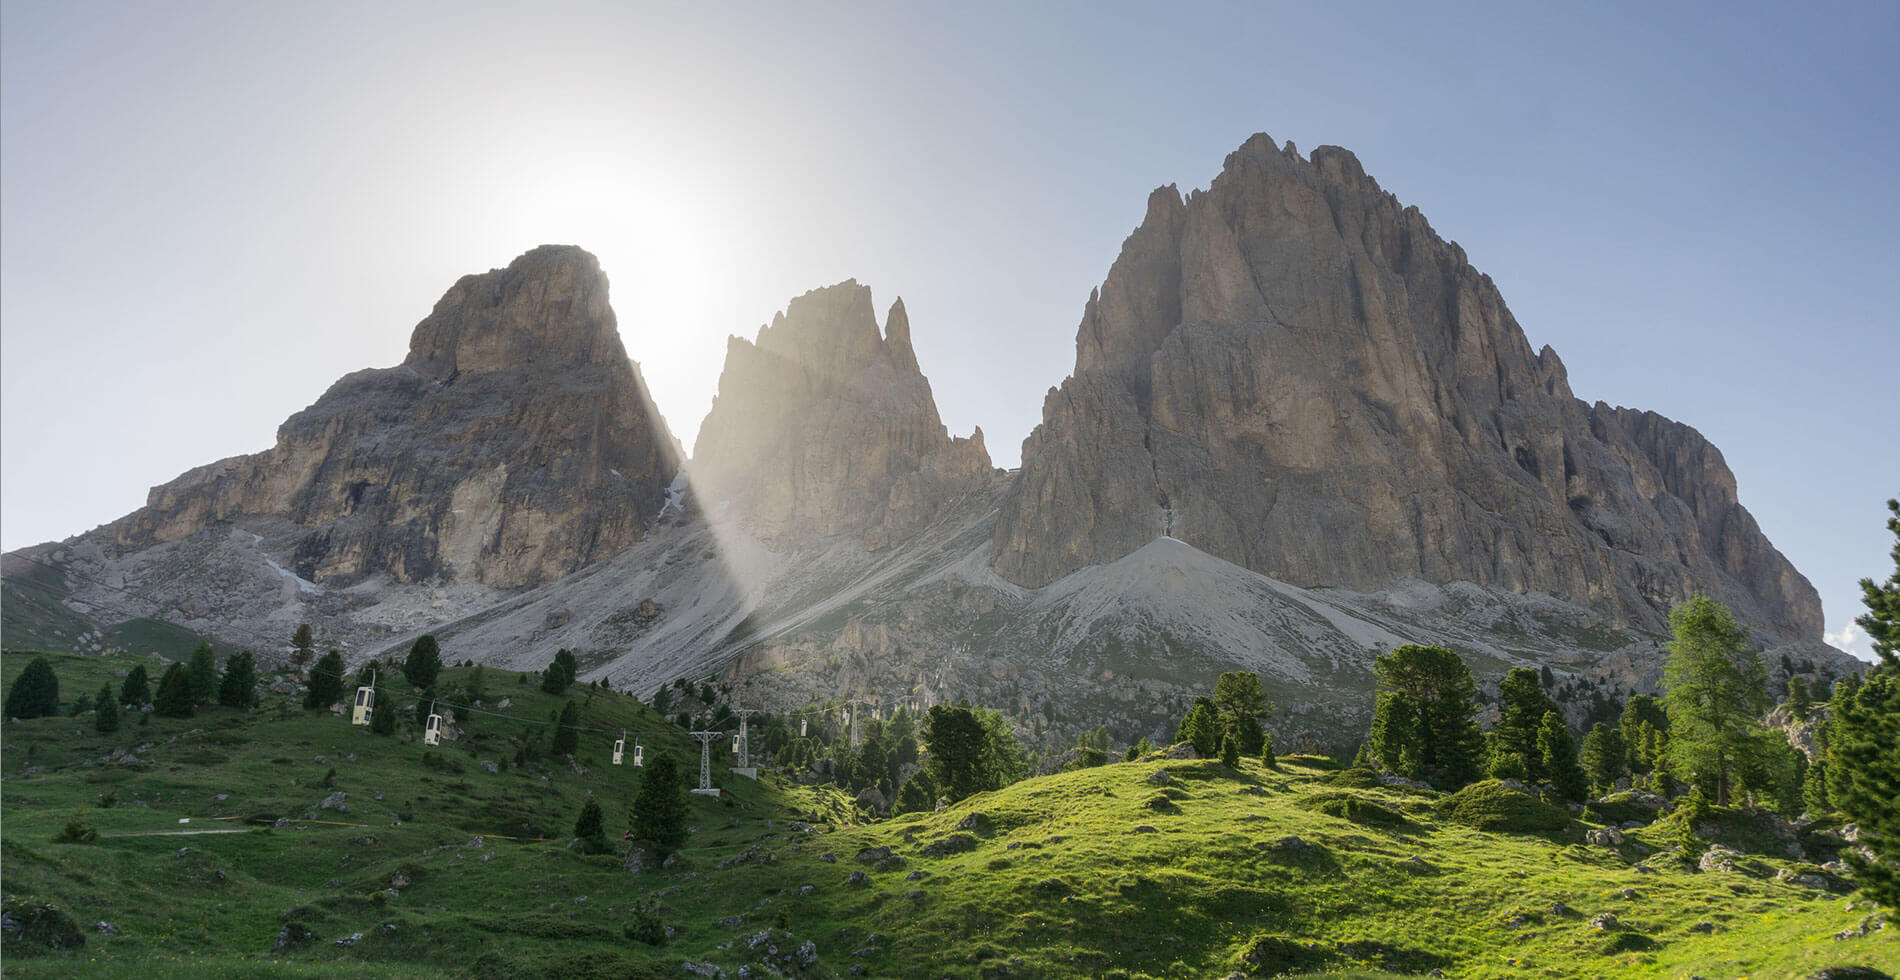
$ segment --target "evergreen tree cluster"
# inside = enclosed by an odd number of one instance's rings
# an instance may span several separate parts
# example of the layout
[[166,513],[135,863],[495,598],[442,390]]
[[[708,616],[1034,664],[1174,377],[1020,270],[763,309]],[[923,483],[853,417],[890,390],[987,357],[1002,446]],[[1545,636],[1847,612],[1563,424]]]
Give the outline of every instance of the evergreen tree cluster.
[[4,713],[7,718],[27,719],[56,716],[59,708],[58,678],[54,669],[46,657],[35,657],[13,683],[4,703]]

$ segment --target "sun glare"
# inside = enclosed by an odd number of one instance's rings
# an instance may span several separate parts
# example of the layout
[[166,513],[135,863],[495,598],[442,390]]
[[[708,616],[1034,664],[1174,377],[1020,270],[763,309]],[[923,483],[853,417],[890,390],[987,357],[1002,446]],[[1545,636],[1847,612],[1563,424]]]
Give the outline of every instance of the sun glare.
[[737,231],[713,202],[716,198],[673,176],[626,167],[575,165],[540,173],[515,195],[505,220],[495,224],[501,252],[550,243],[579,245],[596,255],[610,281],[612,302],[629,355],[643,365],[667,364],[666,371],[644,373],[654,398],[676,436],[689,441],[716,388],[726,334],[745,331],[748,321],[722,306],[719,298],[748,272],[735,266]]

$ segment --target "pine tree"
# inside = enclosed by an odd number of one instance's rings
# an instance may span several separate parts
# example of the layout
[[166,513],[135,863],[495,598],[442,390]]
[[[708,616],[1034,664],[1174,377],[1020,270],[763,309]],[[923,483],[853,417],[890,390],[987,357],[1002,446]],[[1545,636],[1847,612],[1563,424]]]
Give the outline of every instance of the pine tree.
[[432,687],[443,668],[438,641],[432,634],[424,634],[413,643],[401,669],[405,678],[412,687],[425,688]]
[[1379,657],[1375,662],[1379,693],[1374,718],[1371,751],[1385,768],[1412,776],[1424,775],[1445,788],[1461,787],[1477,778],[1485,739],[1474,718],[1476,689],[1467,666],[1455,652],[1441,647],[1407,644]]
[[1231,735],[1237,739],[1237,751],[1246,755],[1256,755],[1261,751],[1264,735],[1263,723],[1273,706],[1265,693],[1258,675],[1250,671],[1223,672],[1218,678],[1212,700],[1223,735]]
[[218,691],[218,703],[226,707],[248,709],[257,704],[256,684],[256,673],[253,653],[247,650],[232,655],[228,658]]
[[1204,696],[1197,696],[1180,724],[1175,737],[1177,742],[1190,742],[1201,757],[1212,758],[1218,750],[1222,732],[1220,722],[1212,700]]
[[304,706],[312,710],[326,710],[343,696],[344,665],[340,653],[334,649],[323,655],[310,671]]
[[1806,683],[1800,675],[1790,674],[1787,680],[1788,693],[1787,702],[1791,716],[1798,721],[1806,722],[1811,712],[1811,702]]
[[972,710],[963,706],[935,705],[929,711],[921,730],[921,738],[925,753],[926,764],[941,799],[953,803],[987,787],[991,780],[985,769],[985,745],[987,737],[983,724]]
[[1556,786],[1561,796],[1572,802],[1581,802],[1586,798],[1588,790],[1586,776],[1578,761],[1575,745],[1567,726],[1558,712],[1552,709],[1543,716],[1537,738],[1540,768],[1548,781]]
[[95,730],[101,734],[115,732],[120,726],[120,710],[109,683],[102,685],[99,693],[95,698]]
[[152,701],[148,674],[144,665],[137,665],[129,672],[122,685],[119,700],[119,704],[137,709]]
[[1828,763],[1823,759],[1818,759],[1809,766],[1804,778],[1803,793],[1803,807],[1809,815],[1818,816],[1832,811],[1828,790]]
[[36,656],[13,683],[4,704],[4,717],[24,719],[56,716],[59,711],[58,678],[50,662],[44,656]]
[[219,679],[213,649],[208,642],[202,642],[194,649],[189,662],[188,675],[193,705],[206,705],[216,702]]
[[604,827],[604,816],[601,806],[595,797],[589,796],[584,802],[573,829],[574,837],[580,841],[584,851],[590,853],[602,853],[607,850]]
[[1900,670],[1900,498],[1887,501],[1887,507],[1893,515],[1885,524],[1897,539],[1890,553],[1895,565],[1894,571],[1884,583],[1877,584],[1870,578],[1860,580],[1864,603],[1870,611],[1854,621],[1869,635],[1876,653],[1887,668]]
[[187,718],[194,715],[194,699],[189,673],[184,664],[173,663],[162,676],[156,693],[154,713],[160,717]]
[[1665,706],[1671,724],[1670,750],[1676,771],[1691,775],[1696,783],[1712,785],[1718,805],[1728,805],[1737,772],[1757,748],[1762,727],[1758,719],[1765,701],[1765,670],[1757,653],[1747,650],[1745,634],[1724,606],[1704,596],[1695,596],[1676,608],[1669,616],[1674,636],[1664,674]]
[[578,728],[580,719],[578,706],[571,700],[565,704],[560,713],[555,734],[550,749],[554,755],[569,755],[575,752],[578,746]]
[[921,771],[915,773],[899,787],[893,810],[894,814],[921,812],[928,812],[935,809],[935,801],[932,782],[927,772]]
[[1545,693],[1537,671],[1527,668],[1513,668],[1500,683],[1500,718],[1494,730],[1496,741],[1492,757],[1493,775],[1498,776],[1497,765],[1509,766],[1513,756],[1520,761],[1523,777],[1535,783],[1549,781],[1553,777],[1543,766],[1538,743],[1540,728],[1547,713],[1556,710],[1556,706]]
[[1900,501],[1887,502],[1893,516],[1885,525],[1897,538],[1891,553],[1896,569],[1882,586],[1868,579],[1861,582],[1868,613],[1855,621],[1872,637],[1874,648],[1882,661],[1846,700],[1833,722],[1829,764],[1832,781],[1827,791],[1834,808],[1860,823],[1861,844],[1873,854],[1871,860],[1852,850],[1846,856],[1864,893],[1883,906],[1900,909],[1900,807],[1893,804],[1900,796],[1900,733]]
[[309,623],[302,623],[296,628],[291,642],[292,648],[292,662],[301,673],[315,657],[315,645],[312,631]]
[[676,851],[685,842],[690,805],[679,764],[670,752],[659,752],[654,755],[644,768],[643,780],[629,811],[629,835],[649,841],[662,856]]
[[397,727],[397,706],[389,696],[378,672],[373,688],[373,703],[369,726],[371,733],[387,736],[395,734]]
[[1153,750],[1152,746],[1146,736],[1142,736],[1134,743],[1130,745],[1124,756],[1124,762],[1130,762],[1135,761]]
[[1219,753],[1221,761],[1226,768],[1237,770],[1240,758],[1239,739],[1232,733],[1228,733],[1222,737]]
[[1626,750],[1628,765],[1633,773],[1649,772],[1656,763],[1666,738],[1668,719],[1661,705],[1648,695],[1636,695],[1626,704],[1619,721]]
[[1579,761],[1594,792],[1607,793],[1624,773],[1626,752],[1620,729],[1598,721],[1585,736],[1579,755]]

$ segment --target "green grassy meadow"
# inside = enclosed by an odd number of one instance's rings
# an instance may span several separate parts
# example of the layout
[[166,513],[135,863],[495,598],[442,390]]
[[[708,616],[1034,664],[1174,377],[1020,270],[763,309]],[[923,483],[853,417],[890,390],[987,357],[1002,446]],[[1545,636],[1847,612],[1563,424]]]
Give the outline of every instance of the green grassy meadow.
[[[697,751],[682,734],[625,695],[579,687],[559,698],[490,668],[485,707],[459,739],[428,749],[412,721],[385,737],[271,694],[257,710],[201,709],[194,719],[128,719],[116,734],[95,734],[90,715],[6,723],[0,757],[0,883],[9,906],[52,904],[71,916],[86,937],[83,948],[54,951],[13,938],[0,953],[6,977],[687,977],[686,964],[729,976],[1010,977],[1446,976],[1457,977],[1803,977],[1842,964],[1900,971],[1900,929],[1840,940],[1873,912],[1850,897],[1772,880],[1787,859],[1755,853],[1733,872],[1698,872],[1667,856],[1674,840],[1665,825],[1631,831],[1623,848],[1585,845],[1581,821],[1545,835],[1479,832],[1441,817],[1432,792],[1374,785],[1319,758],[1288,758],[1277,768],[1158,757],[1035,778],[934,813],[867,822],[834,789],[732,777],[728,752],[714,768],[722,798],[692,797],[693,834],[674,863],[629,874],[617,855],[583,855],[567,837],[586,796],[597,796],[617,837],[643,770],[608,763],[618,729],[638,732],[649,753],[671,747],[696,775]],[[523,733],[541,730],[569,697],[586,705],[582,746],[572,759],[544,756],[515,764]],[[68,704],[138,660],[51,655]],[[73,820],[99,831],[92,844],[54,842]],[[8,686],[31,657],[8,652],[0,672]],[[469,670],[454,668],[440,684],[465,684]],[[348,810],[318,809],[340,791]],[[311,937],[279,950],[285,933]]]

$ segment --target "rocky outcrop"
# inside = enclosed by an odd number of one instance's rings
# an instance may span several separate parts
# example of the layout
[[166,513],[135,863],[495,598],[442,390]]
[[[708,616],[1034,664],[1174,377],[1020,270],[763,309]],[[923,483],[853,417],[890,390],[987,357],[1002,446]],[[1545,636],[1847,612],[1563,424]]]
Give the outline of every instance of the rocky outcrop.
[[641,537],[677,468],[677,451],[618,335],[605,278],[593,256],[576,247],[541,246],[503,269],[461,278],[416,327],[402,365],[351,373],[280,427],[274,448],[197,468],[150,492],[146,507],[99,531],[120,549],[137,550],[188,537],[216,524],[260,517],[290,524],[281,542],[303,579],[337,583],[379,572],[398,582],[469,581],[510,588],[549,581],[624,548]]
[[1412,209],[1382,190],[1347,150],[1323,146],[1308,158],[1257,135],[1232,155],[1211,187],[1183,198],[1170,186],[1151,195],[1146,216],[1087,305],[1078,331],[1076,373],[1046,397],[1043,421],[1024,443],[1022,475],[1002,505],[993,536],[992,567],[1015,584],[1039,587],[1086,566],[1113,561],[1164,535],[1290,584],[1371,590],[1414,579],[1548,593],[1595,608],[1616,625],[1659,628],[1670,605],[1696,591],[1720,598],[1748,623],[1786,640],[1812,640],[1821,630],[1818,596],[1736,502],[1733,477],[1714,448],[1691,428],[1654,415],[1579,401],[1554,350],[1532,351],[1496,287]]
[[796,297],[753,341],[730,337],[717,397],[700,429],[691,470],[695,491],[704,507],[735,507],[746,529],[765,541],[779,543],[838,533],[858,534],[871,547],[887,547],[920,528],[952,497],[982,487],[992,475],[980,428],[967,439],[948,436],[911,345],[908,317],[900,299],[891,307],[881,336],[867,287],[848,281]]

